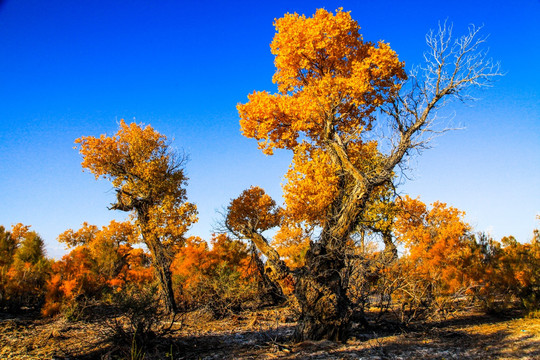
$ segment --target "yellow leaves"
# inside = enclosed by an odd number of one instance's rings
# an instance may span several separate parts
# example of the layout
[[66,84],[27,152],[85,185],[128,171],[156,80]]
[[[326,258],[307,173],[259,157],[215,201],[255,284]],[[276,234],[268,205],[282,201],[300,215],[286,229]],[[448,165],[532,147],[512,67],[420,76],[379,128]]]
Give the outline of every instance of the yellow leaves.
[[[245,244],[241,241],[233,240],[224,234],[213,234],[210,246],[199,237],[191,237],[186,240],[186,244],[177,252],[171,266],[171,270],[176,279],[181,279],[178,289],[178,296],[185,302],[192,304],[202,297],[207,301],[208,297],[212,295],[214,291],[230,291],[230,287],[236,284],[246,284],[252,280],[250,268],[250,256]],[[208,288],[214,284],[217,288],[211,289]]]
[[240,196],[232,200],[227,209],[226,226],[233,231],[245,235],[245,231],[252,232],[262,232],[278,225],[280,221],[280,210],[273,199],[268,195],[259,187],[253,186],[248,189],[243,191]]
[[357,23],[352,19],[349,13],[338,10],[335,16],[323,9],[318,9],[312,18],[308,18],[294,14],[286,14],[282,19],[276,19],[274,24],[277,32],[271,45],[272,52],[275,56],[275,65],[277,69],[273,79],[282,94],[304,86],[303,79],[319,76],[326,71],[337,70],[345,70],[347,63],[343,58],[354,58],[362,49],[362,41]]
[[306,221],[320,225],[326,215],[327,210],[336,194],[338,179],[336,166],[332,164],[329,155],[325,152],[317,148],[312,149],[305,142],[296,149],[291,166],[284,178],[288,181],[283,185],[284,195],[284,199],[287,206],[287,214],[297,222]]
[[14,225],[13,224],[11,231],[11,238],[16,242],[14,243],[18,244],[27,236],[30,231],[31,230],[29,230],[31,226],[27,225],[23,225],[22,223],[18,223]]
[[180,245],[184,239],[184,235],[192,224],[197,222],[197,206],[189,202],[177,203],[174,198],[166,197],[160,206],[150,207],[148,221],[145,225],[138,222],[145,232],[149,232],[158,237],[163,245],[169,246]]
[[348,13],[338,9],[335,15],[320,8],[311,19],[291,13],[275,21],[277,32],[270,47],[275,57],[276,72],[272,80],[278,85],[279,93],[274,95],[263,92],[256,92],[248,96],[248,103],[237,105],[241,120],[240,124],[244,136],[258,139],[259,147],[267,154],[271,154],[274,148],[292,149],[298,146],[297,138],[305,136],[308,142],[321,146],[334,131],[349,137],[359,132],[360,127],[370,128],[374,111],[399,89],[400,80],[405,78],[403,67],[396,54],[387,44],[380,42],[377,47],[373,44],[363,41],[357,24]]
[[121,119],[119,131],[112,138],[102,134],[99,138],[90,136],[77,139],[75,143],[80,145],[79,150],[83,158],[82,166],[94,173],[96,178],[103,177],[112,181],[114,186],[123,188],[126,192],[139,196],[148,196],[148,193],[157,187],[163,186],[163,179],[167,174],[171,160],[170,154],[167,153],[166,137],[158,133],[150,126],[143,127],[134,123],[128,125]]
[[[445,203],[435,202],[432,205],[432,209],[428,211],[426,205],[417,199],[412,199],[407,196],[397,203],[400,208],[396,222],[395,227],[396,234],[409,250],[411,257],[416,258],[426,257],[428,251],[435,262],[439,261],[439,266],[444,261],[449,259],[456,254],[460,247],[464,246],[463,239],[471,227],[462,220],[465,213],[453,207],[447,207]],[[449,248],[454,250],[448,254]]]
[[[122,119],[119,130],[114,136],[84,137],[76,140],[83,159],[82,166],[95,174],[96,178],[103,177],[110,180],[117,189],[117,201],[112,208],[127,211],[132,211],[144,241],[159,241],[166,246],[181,244],[184,240],[183,235],[193,223],[197,221],[196,205],[186,202],[185,186],[187,179],[183,173],[182,162],[170,149],[165,136],[160,134],[151,127],[132,123],[128,125]],[[61,238],[69,241],[69,233]]]
[[301,226],[293,222],[285,222],[280,228],[274,237],[273,244],[280,255],[291,269],[303,266],[304,264],[305,255],[309,247],[310,241],[310,237]]
[[468,279],[471,275],[466,273],[465,264],[471,257],[471,252],[469,248],[469,238],[470,226],[463,221],[464,212],[440,202],[434,202],[430,210],[419,199],[412,199],[407,196],[398,201],[398,214],[395,224],[395,232],[397,237],[404,245],[408,252],[401,261],[410,262],[417,276],[428,282],[435,282],[444,286],[443,290],[449,293],[456,291],[461,287],[466,288]]
[[[304,142],[295,148],[292,164],[285,176],[286,181],[283,187],[287,216],[299,222],[306,221],[313,225],[322,225],[332,202],[337,197],[339,177],[344,175],[339,166],[333,162],[329,152]],[[349,144],[346,155],[356,168],[365,173],[375,171],[379,164],[379,155],[376,142],[372,141],[367,143],[357,142]]]
[[120,244],[133,244],[138,242],[136,231],[132,224],[129,222],[119,222],[112,220],[108,226],[103,226],[101,230],[96,226],[88,224],[87,222],[84,222],[81,228],[76,231],[69,229],[59,235],[57,241],[65,243],[70,247],[74,247],[83,245],[88,247],[90,249],[97,249],[105,244],[112,248],[118,248]]
[[81,245],[90,243],[94,239],[97,232],[99,231],[97,226],[93,225],[90,225],[86,222],[84,222],[82,228],[76,231],[69,229],[59,235],[57,239],[60,242],[65,243],[69,247],[75,247]]

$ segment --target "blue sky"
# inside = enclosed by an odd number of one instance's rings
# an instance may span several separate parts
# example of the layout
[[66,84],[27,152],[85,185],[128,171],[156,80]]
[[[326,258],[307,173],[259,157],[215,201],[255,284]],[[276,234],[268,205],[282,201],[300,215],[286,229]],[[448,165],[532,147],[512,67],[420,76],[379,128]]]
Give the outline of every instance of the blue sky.
[[150,125],[173,140],[173,145],[189,154],[191,159],[185,168],[189,177],[188,196],[199,207],[200,219],[190,232],[208,239],[219,210],[251,184],[262,186],[276,199],[280,199],[282,177],[290,162],[290,154],[282,151],[271,157],[263,156],[254,141],[241,137],[235,106],[255,90],[275,91],[271,79],[274,68],[269,46],[274,34],[273,20],[289,11],[311,15],[321,6],[331,11],[343,6],[358,21],[366,41],[388,41],[408,67],[421,62],[425,33],[443,19],[453,22],[455,33],[463,33],[469,23],[484,24],[492,57],[500,62],[505,75],[492,88],[476,94],[481,100],[471,104],[457,104],[449,109],[455,112],[454,123],[466,128],[438,138],[430,149],[413,159],[410,179],[399,190],[428,202],[440,200],[467,212],[467,219],[477,230],[488,231],[496,238],[512,234],[522,241],[529,241],[533,229],[539,226],[535,216],[540,213],[540,27],[540,0],[496,1],[238,1],[45,1],[8,0],[0,2],[0,224],[8,227],[18,222],[31,225],[45,239],[49,255],[59,258],[64,250],[54,239],[64,230],[79,227],[84,220],[103,227],[113,218],[122,219],[126,214],[106,210],[114,195],[110,183],[82,171],[79,153],[73,149],[75,139],[81,136],[115,133],[120,118]]

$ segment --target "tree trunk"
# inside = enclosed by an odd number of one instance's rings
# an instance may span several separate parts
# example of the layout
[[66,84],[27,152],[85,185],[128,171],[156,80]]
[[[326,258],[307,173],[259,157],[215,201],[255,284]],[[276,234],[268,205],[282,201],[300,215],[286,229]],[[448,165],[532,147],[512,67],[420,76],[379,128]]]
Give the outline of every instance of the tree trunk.
[[303,274],[298,277],[295,289],[296,296],[301,307],[302,315],[294,335],[297,341],[326,339],[334,341],[343,341],[347,339],[350,327],[350,318],[349,301],[346,295],[346,287],[343,283],[341,275],[345,265],[344,258],[337,253],[327,253],[325,248],[316,243],[306,254],[306,267]]
[[263,303],[271,305],[278,305],[283,303],[286,299],[280,286],[270,279],[265,270],[264,264],[257,253],[255,245],[252,242],[252,260],[256,267],[257,273],[259,277],[258,285],[259,291],[260,296]]
[[391,263],[396,261],[398,258],[398,253],[397,248],[394,243],[392,238],[392,234],[390,230],[387,230],[382,232],[382,236],[385,247],[383,251],[383,255],[385,262]]
[[166,310],[170,314],[176,314],[178,311],[174,295],[172,284],[172,277],[171,272],[169,268],[166,264],[157,264],[155,265],[161,287],[162,295]]
[[322,231],[319,241],[311,244],[306,256],[304,272],[298,278],[295,289],[295,293],[301,307],[302,315],[295,334],[296,340],[317,340],[326,339],[334,341],[345,341],[349,334],[351,313],[349,300],[347,296],[347,280],[343,277],[346,266],[345,258],[350,234],[355,230],[357,223],[371,192],[365,185],[355,186],[352,191],[347,193],[344,178],[341,192],[332,205],[331,214]]
[[152,238],[144,240],[151,253],[153,265],[160,284],[163,299],[166,310],[169,314],[176,314],[178,311],[174,295],[172,284],[172,274],[170,270],[171,260],[157,239]]

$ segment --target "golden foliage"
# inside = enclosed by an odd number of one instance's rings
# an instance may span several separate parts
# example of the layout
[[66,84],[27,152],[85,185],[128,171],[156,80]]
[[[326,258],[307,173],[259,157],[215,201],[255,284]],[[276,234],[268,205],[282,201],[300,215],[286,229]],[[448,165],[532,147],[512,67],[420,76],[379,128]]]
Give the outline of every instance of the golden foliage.
[[262,232],[278,225],[281,218],[281,211],[272,198],[261,188],[256,186],[253,186],[248,189],[244,190],[238,197],[231,201],[227,209],[226,226],[234,232],[244,235],[245,230],[252,232]]
[[434,202],[430,211],[419,199],[412,199],[406,196],[398,203],[400,211],[395,224],[395,232],[400,241],[404,244],[407,254],[401,259],[402,263],[407,263],[412,267],[411,271],[429,283],[437,283],[445,288],[440,290],[450,294],[462,288],[468,288],[470,279],[463,275],[468,270],[464,268],[466,259],[470,256],[469,245],[469,234],[471,229],[469,225],[463,221],[464,212],[440,202]]
[[281,257],[290,268],[297,268],[303,266],[306,253],[309,247],[310,241],[310,237],[306,230],[302,226],[297,223],[289,221],[285,221],[273,238],[273,244]]
[[199,237],[191,237],[186,240],[186,245],[179,250],[176,254],[171,267],[176,285],[176,296],[184,306],[189,308],[203,306],[212,308],[219,307],[227,308],[237,306],[243,301],[254,296],[255,289],[253,281],[253,272],[250,255],[246,245],[242,241],[234,240],[223,234],[214,234],[209,245]]
[[260,147],[266,154],[272,154],[274,148],[294,149],[298,144],[298,138],[304,137],[312,144],[323,147],[331,132],[357,137],[360,129],[370,129],[375,109],[399,89],[398,80],[406,78],[403,67],[396,54],[386,43],[379,42],[378,47],[371,43],[363,41],[357,24],[348,13],[338,9],[335,14],[319,8],[311,19],[292,13],[274,21],[277,32],[271,45],[272,52],[275,56],[276,72],[273,79],[278,86],[279,93],[255,92],[248,96],[249,102],[237,106],[241,119],[240,124],[244,136],[257,139]]
[[283,185],[284,197],[287,215],[296,222],[300,222],[304,221],[316,225],[321,225],[334,198],[336,196],[338,179],[336,166],[333,165],[328,154],[320,149],[316,148],[312,148],[307,144],[303,142],[295,151],[292,164],[285,176],[286,181]]
[[80,138],[76,140],[83,159],[82,166],[92,172],[96,178],[102,177],[111,181],[116,190],[116,203],[112,204],[112,209],[131,212],[143,241],[150,251],[154,267],[159,275],[162,293],[168,312],[173,313],[177,311],[171,284],[170,267],[175,248],[183,245],[185,239],[184,234],[193,223],[197,221],[197,210],[195,205],[187,202],[185,186],[187,179],[184,174],[183,167],[184,159],[178,157],[169,147],[165,137],[149,126],[144,127],[133,123],[127,125],[122,119],[119,131],[113,136],[102,135],[98,138],[90,136]]
[[[80,138],[76,140],[83,159],[82,166],[92,172],[96,178],[102,177],[111,181],[117,189],[117,201],[111,208],[133,212],[144,239],[145,233],[154,235],[166,246],[183,241],[183,235],[192,223],[197,221],[196,205],[186,202],[185,184],[187,180],[182,169],[182,162],[170,150],[165,136],[160,134],[149,126],[144,127],[135,123],[127,124],[122,120],[119,131],[113,136],[102,135],[98,138],[90,136]],[[150,241],[149,236],[144,241]]]
[[118,222],[114,220],[107,226],[103,226],[100,230],[97,226],[86,223],[76,232],[70,229],[59,235],[59,241],[64,242],[70,247],[74,247],[71,252],[53,264],[52,269],[53,274],[47,283],[47,289],[46,302],[42,311],[45,317],[55,315],[65,304],[75,302],[77,298],[81,296],[99,299],[109,290],[122,291],[128,283],[131,286],[141,286],[154,280],[154,274],[150,266],[149,257],[141,248],[135,248],[131,246],[139,241],[139,235],[131,222]]

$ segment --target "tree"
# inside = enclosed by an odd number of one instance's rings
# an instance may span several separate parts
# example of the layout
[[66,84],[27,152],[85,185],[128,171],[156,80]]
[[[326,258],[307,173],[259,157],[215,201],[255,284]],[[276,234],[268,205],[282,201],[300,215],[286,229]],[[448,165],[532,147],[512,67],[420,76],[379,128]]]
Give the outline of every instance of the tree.
[[10,267],[13,261],[13,256],[18,245],[16,239],[12,236],[10,232],[5,230],[4,226],[0,226],[0,304],[3,303],[6,297],[6,288],[8,281],[7,274]]
[[185,308],[191,308],[204,307],[212,311],[214,315],[220,317],[232,310],[238,310],[255,298],[257,294],[249,250],[244,242],[231,238],[225,234],[214,234],[209,243],[197,237],[187,238],[186,245],[177,252],[172,267],[174,279],[179,282],[179,286],[174,287],[179,291],[178,296]]
[[397,201],[399,210],[397,214],[394,229],[396,236],[403,246],[405,253],[399,260],[401,286],[398,292],[403,302],[409,306],[409,318],[411,319],[425,310],[431,309],[441,312],[453,307],[456,300],[468,293],[476,284],[473,278],[473,265],[475,256],[471,243],[471,228],[463,219],[465,213],[438,201],[434,202],[429,209],[422,201],[405,196]]
[[104,294],[126,292],[126,288],[136,288],[141,290],[155,279],[148,254],[140,248],[135,248],[131,245],[140,242],[135,226],[129,221],[119,222],[112,220],[109,224],[100,229],[96,226],[85,222],[80,229],[76,230],[69,229],[58,236],[58,241],[66,244],[72,250],[60,260],[55,262],[52,266],[52,275],[47,285],[46,301],[42,310],[43,316],[53,316],[63,308],[65,312],[75,315],[74,310],[82,310],[87,299],[101,300]]
[[225,215],[224,224],[229,233],[240,239],[247,239],[251,245],[250,250],[252,254],[252,260],[254,261],[259,279],[259,291],[263,298],[267,298],[271,304],[278,304],[283,302],[285,298],[279,286],[269,273],[265,267],[261,258],[257,251],[253,240],[255,236],[261,235],[265,231],[274,227],[278,226],[281,220],[281,210],[273,199],[260,187],[252,186],[230,202]]
[[13,226],[11,232],[5,232],[1,226],[0,229],[4,236],[3,241],[0,237],[0,245],[3,255],[11,253],[11,259],[1,259],[1,264],[2,278],[0,282],[0,304],[3,302],[14,309],[20,308],[23,306],[32,307],[39,306],[44,298],[46,281],[49,276],[50,262],[45,256],[44,243],[42,239],[35,231],[31,231],[30,227],[19,223]]
[[84,222],[82,227],[76,231],[69,229],[59,235],[58,241],[65,243],[71,248],[78,247],[86,247],[89,251],[89,255],[95,262],[96,271],[108,281],[116,277],[127,263],[131,252],[133,250],[132,245],[139,242],[136,229],[131,222],[127,221],[123,222],[119,222],[112,220],[107,226],[103,226],[101,230],[96,226]]
[[[248,96],[248,102],[237,106],[243,135],[257,140],[260,148],[265,154],[272,154],[275,148],[293,151],[292,174],[287,175],[293,187],[312,188],[319,199],[305,202],[305,206],[298,208],[297,218],[317,221],[320,236],[311,243],[302,268],[293,272],[283,262],[276,251],[264,237],[254,233],[252,240],[282,278],[291,274],[296,278],[295,295],[301,305],[302,315],[295,334],[298,339],[346,339],[350,323],[350,312],[343,272],[346,266],[345,256],[350,237],[358,228],[367,207],[377,189],[388,184],[413,149],[422,149],[436,129],[436,110],[450,98],[465,100],[469,88],[486,86],[494,76],[499,75],[498,67],[488,60],[480,47],[485,40],[478,37],[478,29],[471,27],[468,34],[454,41],[446,24],[427,36],[428,49],[426,66],[407,75],[403,64],[388,44],[381,41],[377,44],[363,41],[357,24],[348,13],[338,9],[335,14],[319,8],[311,19],[291,13],[275,21],[276,33],[270,48],[275,57],[276,71],[273,78],[279,93],[255,92]],[[387,138],[379,137],[376,129],[391,133]],[[290,190],[285,188],[285,200]]]
[[177,310],[172,287],[170,266],[176,248],[185,242],[184,234],[193,222],[197,221],[196,205],[187,202],[185,187],[187,180],[183,170],[185,158],[177,155],[170,147],[165,136],[160,134],[151,127],[134,124],[127,125],[122,119],[119,131],[113,136],[102,135],[98,138],[90,136],[80,138],[76,140],[83,159],[82,166],[94,174],[97,179],[101,177],[111,181],[116,190],[116,202],[112,204],[111,209],[131,212],[143,241],[150,251],[154,268],[159,279],[166,309],[174,314]]

